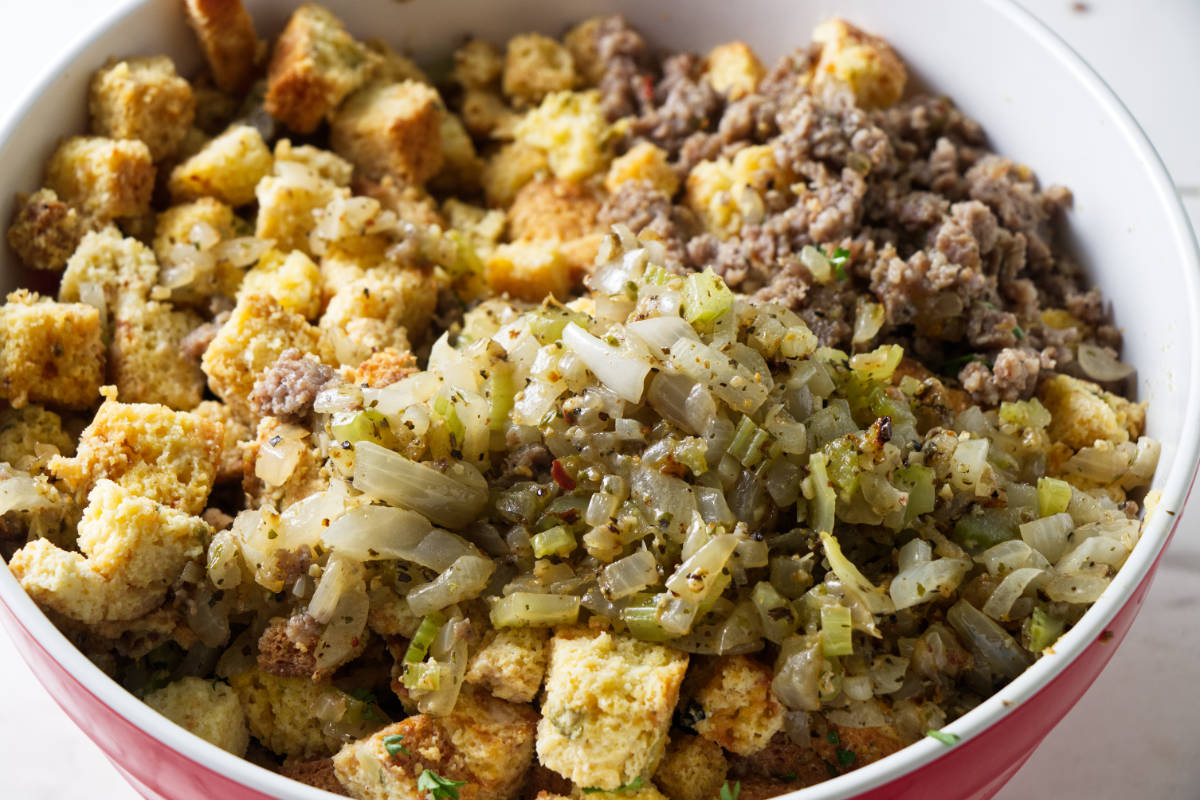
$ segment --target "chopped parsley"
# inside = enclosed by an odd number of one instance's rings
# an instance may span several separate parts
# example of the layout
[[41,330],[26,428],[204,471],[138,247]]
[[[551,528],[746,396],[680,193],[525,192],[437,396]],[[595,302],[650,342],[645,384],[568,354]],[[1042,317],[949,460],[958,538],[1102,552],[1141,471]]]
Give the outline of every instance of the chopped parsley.
[[939,373],[946,374],[955,374],[963,367],[972,362],[982,363],[990,368],[992,364],[978,353],[969,353],[954,358],[948,359],[942,362],[938,369]]
[[827,741],[831,744],[836,745],[840,745],[840,737],[836,731],[830,731],[826,736]]
[[837,749],[836,754],[837,760],[840,765],[844,767],[849,767],[856,761],[856,754],[850,750],[842,749]]
[[428,769],[424,769],[418,778],[417,787],[419,792],[427,792],[430,800],[459,800],[459,794],[458,787],[465,785],[466,781],[457,781],[440,776]]
[[925,735],[936,740],[947,746],[952,746],[957,744],[961,739],[960,735],[944,732],[940,730],[930,730]]
[[721,787],[719,795],[719,800],[737,800],[740,794],[740,782],[735,781],[732,785],[727,780]]
[[1017,340],[1021,340],[1025,338],[1026,334],[1022,327],[1018,326],[1013,326],[1013,333]]
[[836,276],[839,281],[844,281],[848,279],[848,275],[844,267],[850,256],[850,252],[844,248],[838,246],[828,258],[833,266]]
[[633,780],[626,784],[619,786],[613,790],[606,790],[601,788],[591,787],[582,788],[581,792],[586,794],[599,793],[610,791],[614,793],[620,793],[634,791],[641,789],[644,782],[642,777],[638,776]]
[[349,691],[349,695],[360,702],[368,704],[374,704],[377,699],[375,695],[367,689],[361,688]]
[[385,737],[382,741],[385,749],[393,759],[398,753],[403,753],[407,755],[411,755],[411,753],[401,742],[405,736],[397,734]]

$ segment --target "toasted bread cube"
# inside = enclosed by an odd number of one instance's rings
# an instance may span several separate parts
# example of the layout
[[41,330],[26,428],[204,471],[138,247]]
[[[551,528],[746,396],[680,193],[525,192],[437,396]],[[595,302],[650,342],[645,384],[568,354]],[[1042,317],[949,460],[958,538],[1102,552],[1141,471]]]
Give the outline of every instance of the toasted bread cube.
[[143,497],[108,480],[100,480],[88,495],[88,503],[78,527],[78,552],[63,551],[44,539],[33,540],[11,558],[10,568],[27,592],[40,604],[83,623],[133,620],[158,607],[187,563],[201,558],[210,529],[203,520]]
[[720,746],[702,737],[677,731],[672,734],[664,755],[654,775],[654,782],[670,800],[708,800],[718,797],[720,788],[725,783],[728,767],[724,752]]
[[204,376],[195,362],[186,356],[181,347],[182,340],[204,321],[192,311],[175,309],[167,303],[130,297],[119,302],[114,318],[113,337],[109,352],[110,375],[122,398],[130,402],[162,404],[178,410],[191,410],[201,401],[205,384]]
[[418,371],[415,356],[409,351],[400,351],[393,348],[386,348],[373,354],[354,369],[353,382],[358,385],[374,388],[379,388],[390,385]]
[[485,277],[493,291],[531,302],[539,302],[552,295],[561,300],[567,299],[572,285],[571,267],[555,242],[519,241],[500,245],[489,255],[485,263]]
[[58,147],[47,166],[46,185],[64,202],[79,208],[88,216],[101,223],[120,217],[138,216],[148,212],[155,179],[155,170],[150,151],[145,143],[137,140],[121,140],[92,136],[75,136],[69,138]]
[[376,39],[367,42],[367,47],[381,59],[372,72],[372,80],[385,83],[397,83],[405,81],[413,81],[432,85],[432,82],[422,69],[411,59],[395,51],[392,47],[382,40]]
[[56,457],[49,462],[49,471],[78,493],[87,492],[101,480],[107,479],[136,494],[190,514],[199,514],[204,510],[214,479],[223,441],[221,424],[188,412],[174,411],[161,405],[116,402],[110,389],[109,398],[101,405],[92,421],[81,434],[74,458]]
[[244,715],[236,694],[227,683],[194,677],[185,677],[146,695],[143,701],[153,709],[190,732],[239,757],[244,756],[249,743],[249,733]]
[[664,752],[670,724],[688,662],[688,654],[664,646],[641,642],[631,637],[582,627],[558,628],[550,643],[550,656],[537,738],[537,752],[540,762],[580,786],[611,790],[640,778],[646,780],[652,775]]
[[546,171],[549,165],[545,152],[536,147],[514,142],[503,147],[488,159],[483,168],[481,180],[488,203],[494,207],[506,207],[511,204],[518,191],[528,182]]
[[333,150],[353,163],[363,175],[374,178],[391,175],[404,182],[422,184],[438,172],[443,162],[441,128],[444,107],[436,90],[423,83],[406,81],[398,84],[374,84],[356,93],[337,111],[332,120],[330,140]]
[[443,162],[440,170],[431,180],[431,188],[446,193],[466,193],[478,187],[484,161],[478,156],[475,147],[460,118],[452,113],[447,112],[442,114],[440,131]]
[[747,219],[761,213],[764,193],[771,185],[784,185],[781,171],[775,162],[774,151],[770,144],[745,147],[737,153],[732,160],[722,158],[698,163],[687,176],[685,189],[684,202],[700,219],[708,231],[723,239],[735,234]]
[[[243,486],[250,508],[270,507],[281,510],[329,486],[329,473],[325,466],[325,459],[314,436],[305,428],[268,416],[259,420],[254,440],[243,447]],[[265,449],[274,450],[280,443],[280,437],[291,438],[298,442],[295,461],[289,473],[278,478],[273,467],[270,473],[260,468],[260,457]],[[266,474],[271,480],[263,479]],[[277,592],[281,587],[273,587]]]
[[755,53],[748,45],[739,40],[714,47],[705,59],[705,71],[713,88],[731,100],[736,100],[753,92],[765,73],[765,69]]
[[243,277],[244,269],[217,255],[214,249],[219,243],[233,239],[249,225],[236,216],[229,206],[211,197],[204,197],[194,201],[173,206],[159,214],[156,221],[153,247],[163,273],[162,284],[173,283],[172,276],[181,270],[188,280],[171,287],[171,301],[202,306],[214,295],[233,296]]
[[319,353],[321,344],[319,332],[300,315],[285,309],[273,298],[266,295],[242,295],[232,313],[204,353],[201,364],[213,392],[230,406],[235,416],[248,420],[252,418],[249,400],[255,381],[262,372],[277,360],[283,351],[293,347],[305,353]]
[[243,454],[240,445],[253,439],[255,435],[248,425],[235,418],[226,404],[216,401],[203,401],[191,410],[196,416],[222,426],[223,434],[214,483],[219,484],[234,480],[240,480],[243,476]]
[[275,162],[295,162],[303,165],[313,171],[321,179],[332,183],[338,187],[349,187],[353,173],[353,165],[333,152],[309,145],[293,145],[289,139],[281,139],[275,144],[274,156]]
[[699,735],[738,755],[749,756],[765,748],[773,736],[783,728],[784,710],[771,689],[773,673],[770,668],[747,656],[735,655],[720,657],[712,668],[712,674],[692,699],[704,709],[704,717],[693,725]]
[[10,408],[0,411],[0,461],[22,470],[29,471],[33,463],[50,451],[69,456],[74,453],[75,445],[73,437],[63,429],[62,420],[59,415],[40,406],[31,404],[18,408]]
[[87,408],[95,402],[104,376],[104,354],[103,331],[98,310],[89,305],[59,303],[23,289],[7,295],[7,301],[0,309],[0,395],[18,408],[32,402],[67,408]]
[[406,183],[389,175],[378,181],[360,180],[356,186],[356,190],[378,201],[384,209],[394,212],[402,222],[410,222],[416,225],[444,227],[445,223],[438,210],[436,202],[424,187]]
[[443,205],[442,210],[451,228],[465,235],[470,244],[474,247],[478,255],[484,257],[491,252],[504,235],[507,224],[507,217],[504,211],[496,209],[488,210],[451,197]]
[[502,81],[503,93],[519,106],[538,105],[547,94],[573,89],[577,78],[571,53],[557,41],[536,33],[516,35],[507,43]]
[[822,45],[819,59],[814,69],[813,80],[814,91],[824,91],[826,87],[836,85],[848,87],[852,91],[859,106],[866,109],[879,109],[894,105],[903,95],[907,74],[903,62],[887,42],[880,38],[869,34],[836,17],[819,24],[813,31],[813,41]]
[[176,260],[173,251],[177,248],[200,250],[206,238],[232,238],[235,230],[235,219],[233,211],[227,204],[211,197],[202,197],[193,201],[172,206],[159,214],[157,218],[153,243],[154,254],[161,264],[168,264]]
[[356,367],[376,352],[389,348],[402,352],[409,350],[410,332],[412,341],[421,341],[436,306],[436,288],[429,274],[416,270],[393,268],[380,268],[368,272],[361,278],[351,281],[334,294],[318,324],[327,338],[340,365]]
[[59,301],[64,302],[78,302],[86,297],[91,302],[103,302],[107,313],[113,313],[119,298],[127,296],[145,298],[157,280],[159,270],[153,252],[138,240],[122,236],[115,227],[110,226],[100,231],[88,233],[68,261],[59,289]]
[[476,138],[511,138],[516,125],[520,118],[518,114],[509,107],[496,91],[482,89],[469,89],[463,95],[460,106],[460,115],[466,129]]
[[237,94],[245,92],[253,80],[258,41],[253,22],[241,0],[185,0],[187,18],[199,41],[215,83],[222,91]]
[[[593,787],[586,787],[588,800],[668,800],[668,798],[654,786],[642,784],[637,788],[621,788],[611,791],[600,790]],[[562,796],[561,795],[539,795],[553,798]]]
[[[348,743],[333,758],[338,779],[358,800],[424,800],[429,791],[417,783],[426,769],[448,779],[466,782],[457,789],[461,800],[514,800],[532,760],[537,715],[531,708],[497,699],[468,685],[464,685],[454,709],[443,718],[418,714],[382,729],[369,737]],[[403,735],[404,748],[391,755],[384,745],[385,737]]]
[[1074,449],[1091,446],[1099,439],[1114,444],[1137,440],[1145,427],[1145,404],[1132,402],[1103,390],[1097,384],[1060,374],[1043,382],[1037,396],[1052,416],[1047,431],[1052,441],[1064,443]]
[[293,251],[286,255],[276,249],[264,254],[246,274],[239,290],[239,296],[254,294],[268,295],[276,299],[284,309],[297,313],[310,320],[315,319],[320,311],[321,273],[316,264],[303,252]]
[[548,95],[540,106],[526,114],[517,125],[515,131],[518,141],[543,150],[547,155],[549,166],[555,176],[566,180],[579,181],[606,170],[611,159],[609,146],[610,128],[601,106],[599,93],[595,90],[584,92],[561,92]]
[[259,206],[255,234],[259,239],[274,239],[276,248],[286,252],[297,249],[309,255],[312,251],[308,235],[316,224],[316,213],[336,199],[349,197],[350,191],[322,178],[313,168],[298,162],[286,161],[275,164],[274,174],[261,179],[256,190]]
[[630,181],[647,181],[669,197],[674,195],[679,186],[678,176],[668,163],[668,153],[650,142],[640,141],[622,155],[613,160],[605,177],[605,186],[610,193],[615,193],[623,183]]
[[268,69],[268,87],[264,102],[267,112],[297,133],[312,133],[324,118],[335,110],[344,98],[362,85],[379,65],[380,57],[355,40],[332,13],[319,5],[307,2],[296,10],[278,39]]
[[601,202],[589,187],[563,180],[551,178],[531,181],[519,190],[508,210],[509,234],[516,240],[546,240],[567,241],[600,231],[597,220]]
[[12,222],[8,230],[7,239],[13,250],[24,265],[33,269],[60,270],[64,268],[68,259],[78,245],[86,230],[86,223],[76,210],[60,200],[55,192],[49,189],[41,189],[31,195],[18,195],[17,205]]
[[158,161],[174,154],[192,126],[195,113],[195,100],[190,84],[177,74],[172,60],[165,55],[119,61],[99,70],[91,80],[89,100],[92,133],[113,139],[138,139],[146,144],[153,160]]
[[467,41],[454,52],[454,65],[451,75],[452,79],[464,89],[489,89],[496,85],[501,75],[504,65],[502,56],[495,46],[484,40],[474,38]]
[[545,628],[523,627],[488,631],[479,650],[471,656],[465,677],[466,681],[488,689],[496,697],[514,702],[527,703],[533,700],[541,686],[548,658],[548,632]]
[[344,697],[343,693],[332,687],[316,683],[307,678],[292,678],[273,676],[255,668],[230,677],[230,684],[238,696],[251,734],[273,753],[299,758],[315,758],[329,755],[337,750],[340,741],[323,733],[321,720],[316,713],[322,699],[328,695]]
[[203,149],[173,169],[167,186],[174,203],[210,196],[233,207],[245,205],[254,201],[256,184],[271,171],[272,157],[257,128],[246,125],[234,125],[206,144]]
[[[812,738],[812,747],[818,757],[828,763],[836,763],[839,752],[850,751],[855,757],[853,763],[855,767],[864,766],[893,754],[908,744],[894,726],[886,725],[867,727],[855,727],[831,723],[829,735]],[[881,705],[876,701],[876,706]]]
[[606,21],[607,17],[592,17],[577,24],[568,31],[563,38],[563,44],[571,53],[576,71],[589,86],[597,86],[603,77],[606,66],[598,50],[598,36],[601,25]]

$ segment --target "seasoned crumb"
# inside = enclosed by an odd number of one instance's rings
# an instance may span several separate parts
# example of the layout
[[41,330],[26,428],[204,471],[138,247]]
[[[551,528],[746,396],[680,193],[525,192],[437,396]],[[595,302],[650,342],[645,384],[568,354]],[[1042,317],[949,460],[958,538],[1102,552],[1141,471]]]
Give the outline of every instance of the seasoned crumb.
[[68,261],[59,289],[59,301],[64,302],[79,302],[85,300],[103,307],[106,315],[114,314],[119,301],[127,296],[145,300],[158,278],[159,268],[153,252],[143,243],[133,238],[123,236],[115,227],[110,226],[100,231],[88,233]]
[[353,378],[355,384],[376,388],[382,388],[398,381],[418,371],[415,355],[408,351],[401,351],[388,347],[374,353],[356,367]]
[[725,782],[728,767],[724,752],[720,746],[704,738],[675,730],[671,737],[662,760],[654,774],[654,782],[670,800],[710,800],[717,797],[721,786]]
[[865,109],[885,108],[894,104],[902,97],[908,74],[903,63],[888,43],[853,26],[840,19],[834,18],[819,24],[813,32],[813,40],[821,45],[820,57],[814,69],[813,80],[814,89],[819,92],[829,85],[847,86],[854,94],[858,104]]
[[322,698],[331,694],[335,697],[345,697],[340,691],[327,685],[315,683],[309,678],[281,677],[270,675],[256,668],[230,677],[230,683],[240,701],[251,733],[257,740],[274,753],[300,759],[310,759],[328,756],[335,752],[340,744],[338,739],[323,732],[322,720],[316,715]]
[[504,64],[502,56],[495,46],[483,39],[470,39],[454,52],[454,67],[450,76],[464,89],[489,89],[497,84],[502,72]]
[[736,754],[746,756],[765,748],[773,736],[783,728],[784,710],[771,688],[773,673],[769,667],[747,656],[735,655],[721,657],[711,666],[712,674],[692,699],[704,710],[704,716],[693,725],[697,733]]
[[529,106],[539,104],[548,93],[572,89],[576,81],[573,59],[569,51],[553,39],[536,33],[515,35],[507,44],[503,71],[502,87],[505,95],[512,99],[519,105]]
[[214,483],[219,484],[243,478],[243,455],[240,445],[253,439],[255,434],[246,423],[235,418],[227,405],[217,401],[206,400],[198,404],[191,412],[197,416],[222,426],[223,434]]
[[293,162],[301,164],[313,171],[321,180],[328,181],[339,187],[349,187],[353,173],[353,165],[333,152],[309,145],[295,145],[287,138],[276,141],[274,152],[275,162]]
[[62,418],[57,414],[38,405],[29,404],[19,408],[10,408],[0,411],[0,462],[5,462],[20,470],[29,470],[32,463],[42,458],[48,448],[62,455],[71,456],[75,450],[75,441],[73,436],[63,428]]
[[203,321],[195,312],[177,309],[166,303],[127,297],[118,303],[114,317],[112,342],[109,351],[109,373],[121,396],[129,402],[158,403],[180,410],[191,410],[201,401],[206,379],[195,361],[187,357],[182,348],[183,339]]
[[735,41],[714,47],[709,53],[705,61],[705,69],[712,87],[730,100],[737,100],[753,92],[765,73],[765,69],[752,49],[745,42]]
[[355,368],[373,354],[388,348],[403,352],[410,349],[409,340],[421,341],[436,306],[436,293],[431,276],[421,270],[389,268],[381,268],[370,271],[360,278],[348,282],[334,294],[319,322],[320,329],[326,337],[338,363]]
[[470,657],[465,680],[490,690],[497,698],[526,703],[532,701],[541,686],[548,658],[548,630],[531,628],[510,628],[488,631],[479,649]]

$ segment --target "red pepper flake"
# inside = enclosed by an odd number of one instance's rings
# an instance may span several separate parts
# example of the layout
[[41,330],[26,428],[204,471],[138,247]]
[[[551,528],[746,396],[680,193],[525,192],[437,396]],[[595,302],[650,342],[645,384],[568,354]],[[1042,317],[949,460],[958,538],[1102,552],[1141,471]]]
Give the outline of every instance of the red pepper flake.
[[649,102],[653,100],[653,78],[649,75],[643,75],[642,78],[641,94],[644,101]]
[[562,488],[567,491],[571,491],[575,489],[577,484],[575,480],[567,471],[560,461],[556,459],[553,462],[551,468],[551,474],[555,482]]

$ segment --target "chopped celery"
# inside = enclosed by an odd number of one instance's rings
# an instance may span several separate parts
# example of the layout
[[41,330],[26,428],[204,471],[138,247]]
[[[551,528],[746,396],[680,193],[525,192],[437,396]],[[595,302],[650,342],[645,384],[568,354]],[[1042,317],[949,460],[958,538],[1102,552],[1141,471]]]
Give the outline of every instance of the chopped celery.
[[1017,538],[1019,534],[1018,526],[1011,513],[1006,509],[993,509],[964,515],[956,523],[951,537],[972,552],[981,552],[1004,541]]
[[836,492],[830,482],[826,467],[827,459],[824,453],[814,453],[809,457],[810,477],[814,494],[809,511],[810,526],[815,530],[829,532],[833,530],[835,515]]
[[573,551],[577,545],[575,537],[561,525],[559,525],[537,534],[531,538],[531,544],[535,558],[543,558],[551,555],[564,556]]
[[348,442],[352,444],[366,440],[390,449],[396,445],[396,438],[385,415],[373,408],[356,412],[338,412],[333,415],[331,422],[331,433],[338,442]]
[[441,664],[435,661],[429,662],[411,662],[404,665],[403,682],[405,688],[415,690],[436,691],[440,686],[440,681],[443,669]]
[[454,252],[453,259],[442,265],[453,278],[471,274],[481,274],[484,270],[484,264],[465,235],[461,231],[451,230],[445,235],[454,244]]
[[827,473],[830,480],[839,491],[840,497],[843,501],[848,501],[858,485],[858,477],[861,471],[858,446],[852,437],[844,437],[833,441],[825,446],[824,451],[827,458]]
[[858,354],[851,357],[849,363],[852,370],[866,378],[881,381],[888,381],[901,361],[904,353],[903,348],[898,345],[882,345],[870,352]]
[[576,596],[543,594],[522,592],[515,592],[501,598],[492,606],[490,614],[491,621],[494,627],[547,626],[573,623],[577,620],[580,606],[580,598]]
[[827,657],[849,655],[853,654],[852,629],[852,617],[851,610],[843,605],[822,605],[820,612],[822,653]]
[[1037,488],[1037,494],[1039,515],[1043,517],[1067,511],[1072,495],[1072,487],[1066,481],[1049,477],[1043,477],[1038,479]]
[[590,320],[586,314],[558,305],[545,304],[530,316],[530,331],[540,344],[545,345],[560,340],[564,329],[569,323],[574,322],[586,331],[589,326]]
[[759,427],[747,416],[743,416],[735,432],[734,437],[728,448],[727,452],[745,467],[752,468],[764,458],[764,452],[772,442],[772,438],[768,432]]
[[658,595],[639,594],[635,602],[625,607],[621,612],[621,619],[627,626],[631,635],[640,640],[654,642],[662,642],[674,638],[663,627],[659,618]]
[[713,321],[728,311],[732,305],[734,296],[721,277],[717,275],[709,268],[702,272],[689,274],[684,282],[681,304],[683,317],[690,323],[706,324]]
[[488,371],[485,392],[489,405],[489,427],[491,431],[503,431],[507,422],[514,404],[515,391],[512,368],[508,362],[500,361],[492,364]]
[[908,492],[909,496],[904,515],[904,524],[908,525],[919,515],[933,512],[935,505],[935,476],[932,468],[914,464],[897,469],[893,474],[893,482],[897,489]]
[[446,621],[445,615],[440,612],[435,612],[424,617],[410,642],[409,646],[404,655],[403,661],[410,664],[424,661],[430,646]]
[[1052,645],[1062,635],[1066,622],[1061,618],[1050,614],[1043,607],[1039,606],[1034,609],[1028,623],[1029,649],[1034,652],[1039,652]]
[[674,449],[673,456],[675,460],[689,469],[694,476],[700,476],[708,470],[707,457],[707,442],[699,437],[686,437]]
[[1036,397],[1027,401],[1003,402],[999,408],[998,415],[1001,422],[1015,425],[1020,427],[1042,429],[1049,425],[1051,418],[1051,414]]
[[452,399],[445,394],[439,394],[436,398],[433,405],[434,415],[443,421],[449,434],[452,438],[453,446],[461,447],[465,437],[465,426],[458,414],[456,405]]

